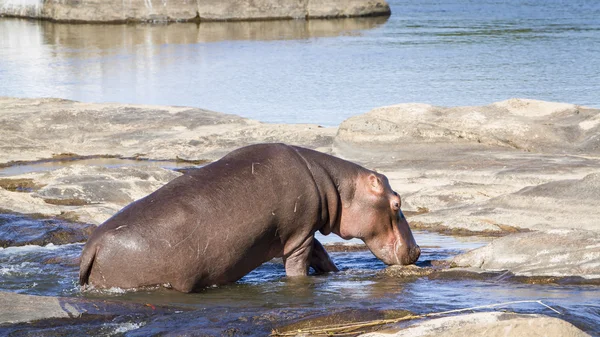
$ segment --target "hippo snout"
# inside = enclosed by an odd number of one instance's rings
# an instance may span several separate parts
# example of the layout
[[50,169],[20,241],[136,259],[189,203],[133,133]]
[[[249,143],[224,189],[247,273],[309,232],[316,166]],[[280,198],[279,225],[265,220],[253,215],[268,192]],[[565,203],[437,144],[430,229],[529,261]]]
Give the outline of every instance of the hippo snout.
[[418,260],[419,256],[420,258],[421,250],[420,248],[417,244],[409,249],[408,257],[406,265],[413,264]]

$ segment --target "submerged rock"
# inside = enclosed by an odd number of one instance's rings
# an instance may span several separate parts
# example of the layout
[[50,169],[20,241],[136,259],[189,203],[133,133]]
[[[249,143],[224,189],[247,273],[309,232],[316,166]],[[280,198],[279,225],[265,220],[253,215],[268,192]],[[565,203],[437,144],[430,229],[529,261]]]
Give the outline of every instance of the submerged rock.
[[349,0],[345,1],[331,0],[292,1],[262,0],[245,1],[223,0],[198,1],[176,0],[167,1],[145,0],[134,0],[129,2],[88,0],[84,3],[72,0],[56,2],[42,1],[22,1],[0,0],[0,15],[46,19],[58,21],[81,22],[130,22],[140,21],[145,22],[202,21],[292,19],[345,17],[389,15],[391,10],[385,0]]
[[[156,45],[202,44],[208,42],[247,40],[269,41],[274,40],[298,40],[325,37],[333,37],[376,28],[388,21],[387,17],[380,16],[376,17],[349,18],[332,20],[279,20],[257,21],[213,22],[203,22],[199,25],[194,23],[174,23],[167,25],[102,25],[103,34],[98,37],[98,25],[78,25],[54,23],[50,25],[41,25],[44,36],[50,40],[60,41],[60,45],[69,49],[94,49],[110,55],[118,51],[114,46],[133,45],[145,45],[149,43]],[[19,31],[25,29],[30,24],[19,20],[3,20],[0,25],[0,29]]]
[[49,244],[59,245],[80,242],[85,242],[96,226],[92,225],[75,223],[54,219],[38,219],[12,214],[0,214],[0,247],[32,245],[38,245],[43,246]]
[[600,279],[600,233],[591,231],[568,229],[555,229],[544,232],[520,233],[496,239],[486,246],[479,248],[457,256],[453,259],[452,264],[457,267],[472,268],[483,271],[507,271],[518,276],[534,277],[539,276],[562,277],[580,277],[586,279]]
[[302,319],[294,323],[278,327],[275,331],[279,334],[288,334],[294,332],[298,332],[297,336],[311,336],[320,334],[311,334],[301,332],[305,330],[317,329],[320,330],[324,327],[340,325],[350,325],[359,322],[390,319],[397,319],[413,315],[413,313],[407,310],[388,310],[366,309],[353,309],[334,312],[322,313],[306,319]]
[[433,273],[436,271],[432,268],[419,267],[414,265],[409,265],[405,266],[399,265],[393,265],[395,266],[390,266],[378,273],[382,275],[399,278],[415,278],[427,276]]
[[[175,308],[116,301],[110,301],[95,299],[42,296],[26,295],[0,291],[0,332],[15,332],[26,328],[29,332],[33,329],[32,325],[20,327],[17,323],[24,323],[52,319],[50,326],[64,324],[69,325],[72,320],[67,320],[80,318],[85,315],[89,321],[94,316],[103,316],[110,318],[121,315],[137,315],[147,316],[159,313],[164,314],[184,311],[190,309],[180,308]],[[35,328],[43,328],[43,324],[37,324]],[[57,322],[56,318],[65,319]],[[7,324],[17,324],[11,326]]]
[[61,303],[60,299],[55,297],[24,295],[7,292],[0,292],[0,302],[4,304],[0,308],[0,324],[27,322],[51,318],[74,318],[79,317],[85,312],[68,303]]
[[515,337],[528,336],[532,337],[555,336],[562,336],[583,337],[589,335],[571,324],[561,319],[542,315],[521,314],[497,312],[481,312],[421,321],[399,330],[393,329],[360,335],[364,337],[401,337],[405,336],[415,337],[478,336],[495,337]]

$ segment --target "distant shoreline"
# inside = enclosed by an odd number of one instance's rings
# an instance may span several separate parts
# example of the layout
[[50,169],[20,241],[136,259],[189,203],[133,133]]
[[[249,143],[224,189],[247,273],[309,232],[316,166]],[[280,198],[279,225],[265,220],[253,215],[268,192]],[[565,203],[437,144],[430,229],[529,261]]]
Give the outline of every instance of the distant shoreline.
[[351,17],[388,16],[392,13],[389,6],[384,0],[368,1],[364,0],[343,2],[326,0],[314,0],[307,2],[265,0],[236,2],[232,1],[185,1],[175,0],[153,4],[153,1],[135,1],[126,3],[119,1],[88,1],[84,4],[74,1],[27,3],[18,3],[8,0],[0,0],[0,16],[47,20],[56,22],[79,23],[106,23],[111,24],[189,22],[240,21],[289,20],[294,19],[325,19]]

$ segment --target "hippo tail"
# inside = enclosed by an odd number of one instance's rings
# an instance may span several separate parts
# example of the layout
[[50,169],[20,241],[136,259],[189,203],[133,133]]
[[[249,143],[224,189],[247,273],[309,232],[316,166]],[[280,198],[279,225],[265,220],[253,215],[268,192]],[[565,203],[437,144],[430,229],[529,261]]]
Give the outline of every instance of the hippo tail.
[[95,259],[97,251],[97,242],[89,242],[85,246],[82,253],[81,258],[79,276],[79,283],[85,290],[85,285],[88,285],[89,278]]

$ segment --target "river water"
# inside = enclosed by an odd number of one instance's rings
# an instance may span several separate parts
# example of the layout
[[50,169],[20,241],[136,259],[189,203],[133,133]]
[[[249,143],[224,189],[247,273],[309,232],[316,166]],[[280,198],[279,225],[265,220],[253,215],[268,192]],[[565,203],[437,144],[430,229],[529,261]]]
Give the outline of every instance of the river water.
[[[581,104],[600,108],[600,2],[588,0],[473,0],[409,1],[391,0],[392,17],[320,21],[301,21],[151,25],[73,25],[0,18],[0,96],[59,97],[90,102],[113,102],[195,106],[271,122],[307,122],[331,125],[379,106],[407,102],[423,102],[441,105],[482,105],[516,96]],[[312,277],[300,284],[286,280],[281,262],[268,262],[235,284],[210,289],[198,294],[181,294],[164,290],[130,293],[79,293],[76,284],[81,243],[75,244],[0,248],[0,289],[28,294],[113,299],[132,302],[183,306],[195,309],[174,315],[122,316],[106,321],[82,320],[77,323],[0,328],[0,334],[94,334],[143,336],[158,333],[188,334],[205,331],[223,333],[222,327],[231,326],[248,335],[265,335],[272,328],[299,318],[331,314],[403,309],[423,313],[516,300],[542,300],[564,312],[562,317],[591,333],[600,336],[600,291],[599,287],[549,284],[521,284],[493,277],[480,279],[396,278],[378,274],[386,267],[369,252],[337,252],[330,254],[342,272]],[[461,239],[417,231],[416,240],[425,247],[418,264],[424,266],[487,243],[488,239]],[[31,166],[6,168],[0,175],[60,168],[63,164],[41,163]],[[509,307],[518,312],[554,313],[533,304]],[[115,165],[122,164],[91,161],[86,164]],[[13,220],[7,215],[2,217],[4,224]],[[156,165],[172,167],[159,161]]]
[[513,97],[522,97],[573,103],[600,107],[600,1],[590,0],[470,0],[413,1],[391,0],[392,17],[349,20],[182,24],[163,26],[141,25],[71,25],[0,18],[0,95],[31,97],[50,96],[93,102],[113,102],[192,106],[240,115],[270,122],[308,122],[335,126],[350,116],[366,112],[375,107],[406,102],[421,102],[442,105],[468,105],[485,104]]
[[[61,324],[54,322],[32,326],[23,325],[0,327],[0,333],[11,333],[16,336],[28,334],[57,335],[86,331],[91,334],[142,336],[165,333],[174,335],[207,332],[222,334],[230,327],[240,335],[264,336],[273,329],[302,318],[316,318],[333,314],[372,317],[375,313],[408,310],[417,313],[427,313],[518,300],[541,300],[562,312],[561,318],[566,319],[593,334],[599,334],[597,323],[600,319],[600,309],[598,302],[600,291],[597,287],[544,284],[537,285],[516,283],[492,277],[478,279],[460,278],[400,278],[378,274],[386,267],[368,251],[330,253],[341,272],[311,277],[300,282],[287,279],[281,261],[274,260],[263,265],[235,284],[211,288],[197,294],[183,294],[167,290],[124,292],[119,290],[97,293],[81,293],[77,286],[78,260],[83,244],[75,244],[0,248],[0,290],[35,295],[68,296],[115,300],[159,306],[164,305],[186,308],[177,314],[133,315],[93,321],[89,319]],[[456,238],[424,232],[415,232],[416,239],[424,248],[418,264],[425,267],[433,261],[447,259],[461,252],[481,246],[490,241],[485,238]],[[507,307],[513,312],[555,314],[539,305],[525,304]],[[341,241],[329,236],[321,239],[325,242]],[[4,220],[11,217],[5,214]]]

